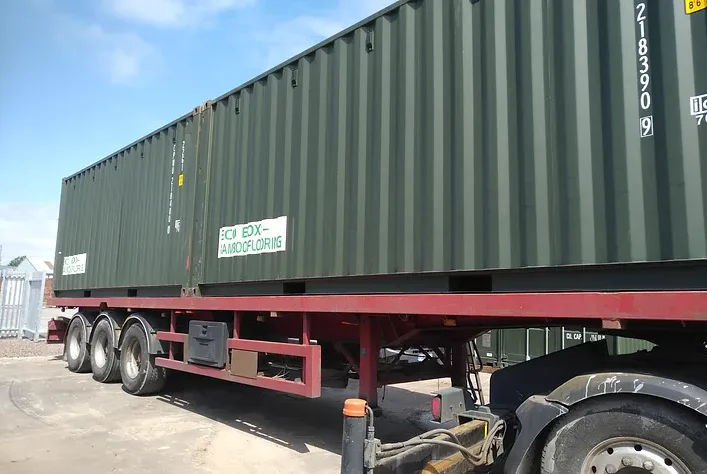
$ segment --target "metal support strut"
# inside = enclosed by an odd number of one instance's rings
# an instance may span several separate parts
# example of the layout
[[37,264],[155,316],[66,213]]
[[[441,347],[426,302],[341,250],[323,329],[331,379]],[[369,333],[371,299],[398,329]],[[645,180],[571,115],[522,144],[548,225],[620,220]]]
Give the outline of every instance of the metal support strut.
[[374,322],[374,318],[368,315],[361,315],[359,327],[360,350],[359,369],[359,398],[367,402],[369,407],[374,408],[378,407],[377,391],[378,385],[378,355],[380,350],[378,334]]
[[467,384],[467,362],[466,343],[454,343],[449,346],[451,353],[451,380],[452,386],[465,388]]
[[364,474],[364,459],[366,428],[366,401],[358,399],[350,399],[346,400],[343,412],[344,417],[342,443],[341,470],[341,474]]

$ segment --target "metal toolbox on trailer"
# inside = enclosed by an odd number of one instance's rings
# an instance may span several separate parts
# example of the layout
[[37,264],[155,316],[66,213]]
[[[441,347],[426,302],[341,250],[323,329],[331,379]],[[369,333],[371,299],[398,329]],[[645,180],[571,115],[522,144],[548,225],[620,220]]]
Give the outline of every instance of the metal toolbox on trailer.
[[193,320],[189,322],[188,344],[188,357],[187,361],[194,364],[220,368],[224,368],[226,364],[227,352],[227,340],[229,336],[227,324],[223,322],[204,321]]

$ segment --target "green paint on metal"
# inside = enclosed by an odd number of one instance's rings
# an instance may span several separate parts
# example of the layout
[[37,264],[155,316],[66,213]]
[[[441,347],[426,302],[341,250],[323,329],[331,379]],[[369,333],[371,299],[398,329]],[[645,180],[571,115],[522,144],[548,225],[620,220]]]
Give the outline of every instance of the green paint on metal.
[[[687,15],[675,2],[529,0],[525,1],[402,0],[393,5],[64,180],[57,243],[55,290],[196,286],[228,283],[390,274],[405,274],[707,259],[707,122],[691,114],[691,98],[707,93],[707,39],[707,11]],[[287,216],[287,250],[219,259],[221,228]],[[63,257],[87,254],[86,273],[62,276]],[[650,135],[643,126],[650,115]],[[643,71],[648,60],[650,77]]]

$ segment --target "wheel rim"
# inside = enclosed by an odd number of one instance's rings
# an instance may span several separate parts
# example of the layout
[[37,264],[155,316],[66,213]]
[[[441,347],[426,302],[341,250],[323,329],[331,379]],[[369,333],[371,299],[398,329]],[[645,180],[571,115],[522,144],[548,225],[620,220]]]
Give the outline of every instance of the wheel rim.
[[102,368],[107,364],[108,350],[107,337],[104,333],[100,333],[98,336],[93,348],[94,352],[94,360],[97,367]]
[[638,438],[622,437],[608,440],[596,446],[585,459],[582,468],[582,474],[641,474],[645,473],[656,474],[692,474],[680,459],[667,449],[654,443]]
[[78,359],[80,352],[81,345],[82,339],[82,333],[81,328],[77,327],[72,331],[69,341],[69,354],[72,360]]
[[139,373],[141,362],[141,349],[139,344],[137,341],[133,341],[128,347],[127,353],[126,366],[126,371],[129,378],[133,379],[137,377]]

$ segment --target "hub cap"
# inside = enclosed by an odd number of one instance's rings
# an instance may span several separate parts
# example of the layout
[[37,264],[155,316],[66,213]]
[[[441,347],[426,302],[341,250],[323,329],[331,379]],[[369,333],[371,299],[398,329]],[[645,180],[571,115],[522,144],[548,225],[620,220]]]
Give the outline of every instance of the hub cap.
[[69,340],[69,354],[72,359],[78,359],[80,352],[80,348],[82,340],[82,333],[81,328],[77,327],[73,331]]
[[127,353],[126,370],[128,376],[132,379],[136,378],[139,373],[142,360],[141,359],[141,350],[139,343],[136,341],[134,341],[129,345]]
[[107,361],[107,352],[108,348],[107,342],[107,338],[105,334],[101,333],[94,344],[95,344],[94,355],[94,360],[97,366],[101,368],[105,366]]
[[685,465],[672,453],[666,449],[651,442],[637,438],[622,437],[608,440],[595,447],[584,460],[581,474],[643,474],[647,473],[656,474],[692,474]]

